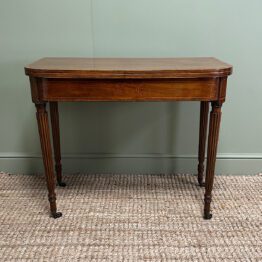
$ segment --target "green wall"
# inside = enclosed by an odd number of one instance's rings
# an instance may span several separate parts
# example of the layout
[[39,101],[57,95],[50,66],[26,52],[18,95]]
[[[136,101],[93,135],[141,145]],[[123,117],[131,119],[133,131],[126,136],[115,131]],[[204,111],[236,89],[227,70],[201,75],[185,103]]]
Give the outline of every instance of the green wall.
[[[211,1],[207,0],[77,0],[47,0],[43,1],[29,0],[0,0],[0,157],[0,171],[28,173],[42,171],[42,166],[34,106],[31,101],[29,83],[23,71],[25,65],[39,58],[49,56],[122,57],[165,57],[188,56],[214,56],[234,65],[234,75],[229,78],[227,100],[223,108],[223,112],[217,169],[217,173],[258,173],[262,167],[262,136],[261,99],[262,95],[261,80],[262,59],[261,0],[244,1],[234,0]],[[198,134],[199,103],[65,103],[60,105],[63,161],[65,171],[72,172],[195,172]]]

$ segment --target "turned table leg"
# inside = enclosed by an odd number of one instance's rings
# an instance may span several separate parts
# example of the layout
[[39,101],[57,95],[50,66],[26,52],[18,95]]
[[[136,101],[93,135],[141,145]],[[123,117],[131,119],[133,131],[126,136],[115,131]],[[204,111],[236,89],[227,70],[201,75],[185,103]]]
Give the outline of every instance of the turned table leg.
[[209,106],[209,102],[205,102],[203,101],[201,102],[200,111],[200,117],[199,136],[199,140],[198,159],[198,182],[200,186],[205,186],[205,183],[203,182],[204,172],[204,168],[205,154],[206,146],[207,128],[208,120]]
[[55,184],[53,165],[52,155],[52,151],[50,137],[50,133],[48,121],[48,114],[46,110],[46,104],[44,103],[42,104],[36,104],[36,108],[37,110],[36,114],[37,118],[39,133],[41,145],[43,161],[44,163],[45,173],[48,191],[48,197],[50,204],[51,213],[54,218],[62,217],[62,213],[58,212],[57,211],[56,203]]
[[54,153],[55,159],[55,166],[57,181],[58,185],[62,187],[64,187],[67,185],[63,182],[62,181],[62,171],[61,158],[60,141],[60,137],[59,118],[58,103],[56,102],[49,102],[50,108],[50,113],[52,130],[53,144]]
[[217,147],[219,135],[219,131],[221,116],[221,112],[222,102],[218,101],[214,101],[216,102],[212,102],[212,110],[210,114],[210,118],[208,144],[207,160],[206,179],[205,185],[204,206],[204,218],[206,219],[210,219],[212,218],[212,214],[210,212],[210,207],[212,196],[212,191],[214,178],[215,166],[217,150]]

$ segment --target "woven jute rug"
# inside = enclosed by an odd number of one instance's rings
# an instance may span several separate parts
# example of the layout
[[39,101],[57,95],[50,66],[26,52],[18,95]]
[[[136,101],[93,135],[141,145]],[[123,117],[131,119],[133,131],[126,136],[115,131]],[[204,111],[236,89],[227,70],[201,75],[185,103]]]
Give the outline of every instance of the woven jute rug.
[[207,221],[202,219],[204,189],[196,186],[196,177],[192,175],[158,175],[74,174],[65,176],[67,188],[57,188],[57,198],[58,210],[63,212],[62,218],[56,219],[50,218],[46,186],[43,175],[11,175],[1,173],[0,178],[0,261],[262,261],[262,176],[217,176],[214,183],[212,210],[213,208],[213,219]]

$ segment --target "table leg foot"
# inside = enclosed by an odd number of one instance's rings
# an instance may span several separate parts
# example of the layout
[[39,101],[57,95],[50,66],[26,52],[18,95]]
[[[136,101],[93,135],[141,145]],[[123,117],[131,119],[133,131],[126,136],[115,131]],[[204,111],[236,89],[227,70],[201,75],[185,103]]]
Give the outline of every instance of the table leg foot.
[[212,217],[212,213],[209,212],[204,214],[204,219],[206,220],[210,220]]
[[55,219],[61,217],[62,217],[62,213],[60,212],[54,212],[56,213],[52,213],[52,217]]
[[205,187],[206,183],[205,185],[205,182],[203,182],[199,181],[199,186],[201,187]]
[[62,167],[60,163],[59,163],[55,165],[55,167],[57,178],[57,182],[58,186],[63,187],[67,186],[66,185],[66,183],[62,181]]
[[66,187],[66,183],[61,181],[62,182],[58,182],[58,186],[62,187]]

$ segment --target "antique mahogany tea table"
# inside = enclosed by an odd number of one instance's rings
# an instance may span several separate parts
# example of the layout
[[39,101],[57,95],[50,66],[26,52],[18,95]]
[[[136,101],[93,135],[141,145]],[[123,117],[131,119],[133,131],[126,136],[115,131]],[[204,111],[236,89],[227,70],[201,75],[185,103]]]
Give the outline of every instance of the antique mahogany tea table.
[[[48,114],[45,106],[49,102],[56,175],[58,186],[65,186],[62,180],[58,102],[71,101],[200,101],[200,117],[198,162],[198,182],[200,186],[205,186],[204,203],[204,218],[209,220],[212,216],[210,210],[218,140],[221,115],[221,108],[226,96],[227,77],[232,73],[232,66],[213,58],[154,58],[150,59],[142,58],[133,59],[128,58],[43,58],[25,67],[25,73],[29,76],[30,80],[32,99],[35,104],[40,139],[51,212],[54,218],[60,217],[63,213],[57,212],[55,188],[55,180]],[[206,173],[205,184],[203,181],[205,153],[208,122],[209,126]],[[209,104],[212,108],[208,121]]]

